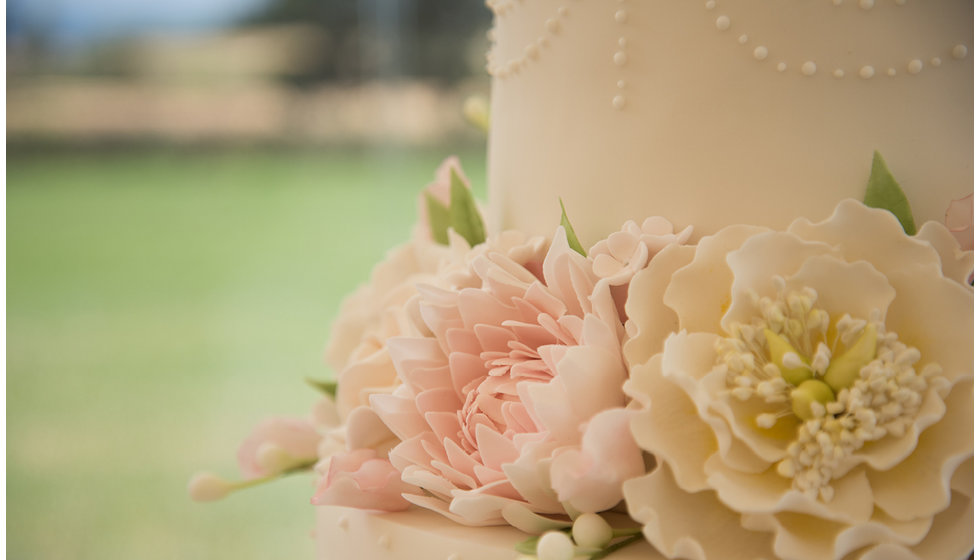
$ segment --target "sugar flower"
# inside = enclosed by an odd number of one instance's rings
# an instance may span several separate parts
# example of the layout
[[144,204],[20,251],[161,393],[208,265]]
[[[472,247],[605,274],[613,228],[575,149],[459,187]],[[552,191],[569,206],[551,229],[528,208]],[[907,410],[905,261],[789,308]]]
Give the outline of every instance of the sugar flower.
[[239,467],[243,477],[248,479],[265,477],[283,472],[304,465],[309,465],[317,459],[317,450],[322,436],[310,419],[294,417],[273,417],[265,420],[258,424],[240,446],[237,455]]
[[405,482],[422,488],[426,494],[405,496],[412,502],[469,525],[503,524],[506,510],[542,513],[565,513],[566,507],[590,511],[612,507],[622,499],[621,482],[642,472],[642,458],[628,434],[626,421],[616,417],[627,402],[621,388],[626,372],[620,348],[621,325],[608,290],[595,290],[598,282],[587,259],[570,249],[560,227],[550,246],[541,239],[502,243],[510,249],[499,251],[500,238],[473,251],[463,272],[476,280],[473,286],[456,289],[420,286],[419,316],[431,336],[393,338],[387,344],[402,384],[390,395],[372,394],[371,407],[400,440],[389,456]]
[[624,309],[629,284],[635,274],[649,263],[650,259],[670,245],[687,243],[691,236],[694,227],[688,226],[676,234],[671,222],[661,217],[649,217],[640,225],[631,220],[626,222],[621,229],[595,244],[588,252],[594,274],[610,285],[612,293],[622,320],[627,320]]
[[[658,459],[655,470],[625,484],[630,514],[644,525],[645,537],[666,556],[689,558],[963,558],[972,548],[972,357],[972,291],[946,273],[958,266],[944,261],[929,239],[908,237],[891,214],[845,200],[825,222],[795,221],[784,233],[738,225],[701,240],[696,249],[680,246],[661,252],[635,277],[627,305],[632,335],[624,350],[632,371],[625,390],[641,404],[630,420],[637,443]],[[661,346],[657,341],[671,322],[677,326]]]
[[963,250],[973,250],[973,194],[971,194],[951,202],[946,212],[945,219],[945,225],[954,236]]
[[418,489],[401,481],[400,474],[389,461],[373,449],[357,449],[353,451],[333,454],[326,460],[325,475],[321,478],[311,502],[315,505],[338,505],[363,509],[386,511],[402,511],[412,506],[402,495],[418,493]]

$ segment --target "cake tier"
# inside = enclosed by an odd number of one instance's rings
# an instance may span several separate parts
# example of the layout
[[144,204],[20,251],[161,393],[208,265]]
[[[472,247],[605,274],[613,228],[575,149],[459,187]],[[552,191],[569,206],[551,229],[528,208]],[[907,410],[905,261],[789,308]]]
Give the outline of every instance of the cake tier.
[[[474,528],[457,524],[429,510],[414,509],[404,512],[378,514],[356,509],[333,506],[318,506],[317,511],[317,525],[315,531],[317,558],[321,560],[415,560],[422,558],[429,560],[511,560],[519,556],[514,547],[529,536],[513,528],[503,526]],[[663,558],[645,540],[630,545],[614,553],[616,560],[657,560]],[[628,520],[612,516],[611,523]]]
[[908,196],[918,224],[927,219],[942,220],[948,203],[973,191],[972,1],[964,0],[827,0],[800,2],[753,0],[488,0],[496,16],[488,67],[493,76],[489,157],[490,212],[493,226],[541,234],[552,232],[560,214],[558,198],[562,197],[580,237],[590,243],[619,228],[625,220],[661,214],[679,226],[694,225],[696,238],[734,222],[783,227],[797,217],[825,218],[842,198],[862,198],[874,151],[879,150]]

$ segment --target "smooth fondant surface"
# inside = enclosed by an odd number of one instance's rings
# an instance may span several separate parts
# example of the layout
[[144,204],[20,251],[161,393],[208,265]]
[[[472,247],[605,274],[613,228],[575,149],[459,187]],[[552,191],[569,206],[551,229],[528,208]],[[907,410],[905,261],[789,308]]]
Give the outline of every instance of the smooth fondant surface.
[[[520,556],[513,547],[530,536],[513,528],[504,526],[475,528],[456,524],[431,511],[419,509],[393,513],[373,513],[362,510],[335,506],[318,506],[315,535],[318,560],[511,560]],[[644,540],[617,551],[613,557],[617,560],[663,560],[661,556]],[[613,524],[617,525],[616,521],[628,522],[627,517],[613,516]]]
[[927,219],[942,220],[949,202],[972,192],[973,6],[969,0],[827,0],[803,2],[752,0],[500,0],[490,3],[496,18],[488,67],[492,75],[489,175],[491,220],[497,229],[516,228],[536,235],[551,232],[560,217],[559,196],[584,243],[591,243],[619,228],[625,220],[661,214],[680,227],[692,224],[697,238],[734,222],[783,227],[797,217],[824,218],[842,198],[862,198],[874,150],[880,151],[910,199],[918,224]]

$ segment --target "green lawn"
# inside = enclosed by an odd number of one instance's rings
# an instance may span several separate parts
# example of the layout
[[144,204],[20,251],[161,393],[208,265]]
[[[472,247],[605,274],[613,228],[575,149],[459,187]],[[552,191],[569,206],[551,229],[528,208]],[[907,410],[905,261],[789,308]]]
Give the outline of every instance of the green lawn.
[[[312,559],[311,477],[299,476],[205,505],[190,502],[184,490],[188,476],[203,467],[229,476],[237,474],[234,455],[239,440],[266,414],[305,414],[317,396],[301,380],[306,376],[328,376],[320,358],[331,320],[342,297],[362,281],[387,248],[406,240],[415,218],[415,198],[448,150],[405,152],[224,151],[200,154],[162,149],[125,153],[7,155],[7,556],[12,559]],[[473,148],[459,155],[482,198],[485,171],[483,155]]]

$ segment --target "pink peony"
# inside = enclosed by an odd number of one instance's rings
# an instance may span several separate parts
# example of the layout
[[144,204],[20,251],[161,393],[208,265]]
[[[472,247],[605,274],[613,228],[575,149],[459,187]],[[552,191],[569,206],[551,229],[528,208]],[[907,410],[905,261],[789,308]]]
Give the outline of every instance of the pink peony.
[[[401,441],[389,455],[405,482],[421,487],[427,495],[407,495],[407,500],[469,525],[503,524],[507,509],[553,514],[572,509],[595,511],[610,508],[622,500],[621,481],[643,472],[641,455],[629,435],[627,423],[599,413],[627,405],[621,386],[627,376],[620,348],[623,329],[607,286],[593,274],[591,262],[569,248],[561,228],[544,256],[545,243],[532,240],[522,248],[511,245],[507,252],[492,250],[496,240],[477,248],[466,262],[468,274],[476,280],[474,288],[448,289],[420,286],[419,317],[431,335],[389,339],[388,348],[402,384],[390,395],[371,395],[371,407]],[[598,457],[608,455],[618,459],[602,463]]]
[[388,460],[380,457],[375,449],[357,449],[349,452],[333,454],[327,461],[326,474],[321,478],[311,502],[315,505],[336,505],[383,511],[399,511],[407,509],[411,505],[402,494],[417,493],[417,489],[402,482],[399,473]]
[[238,451],[238,461],[241,474],[247,479],[258,478],[277,474],[295,467],[311,463],[317,459],[317,449],[322,439],[312,421],[303,418],[281,417],[273,417],[265,420],[255,427],[252,432],[241,444]]

